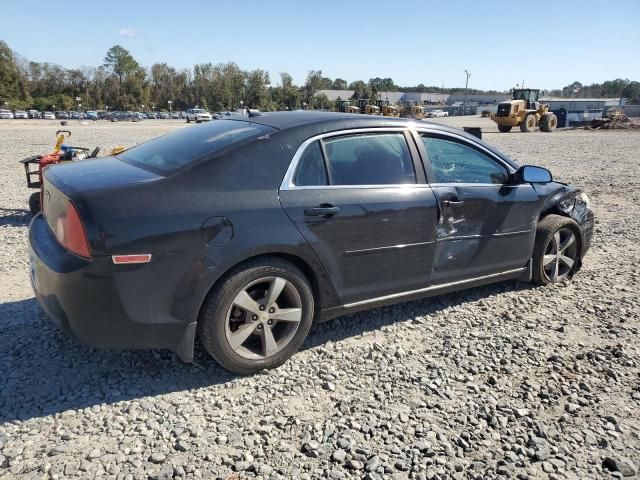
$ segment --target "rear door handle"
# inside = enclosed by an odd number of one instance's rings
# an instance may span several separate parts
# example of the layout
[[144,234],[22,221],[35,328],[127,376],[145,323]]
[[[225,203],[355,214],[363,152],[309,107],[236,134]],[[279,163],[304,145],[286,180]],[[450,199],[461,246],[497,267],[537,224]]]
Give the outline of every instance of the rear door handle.
[[304,210],[304,216],[313,216],[330,217],[339,214],[341,208],[333,206],[320,206],[318,207],[314,207],[308,208]]
[[458,206],[463,204],[465,202],[463,201],[445,200],[444,199],[443,204],[446,206]]

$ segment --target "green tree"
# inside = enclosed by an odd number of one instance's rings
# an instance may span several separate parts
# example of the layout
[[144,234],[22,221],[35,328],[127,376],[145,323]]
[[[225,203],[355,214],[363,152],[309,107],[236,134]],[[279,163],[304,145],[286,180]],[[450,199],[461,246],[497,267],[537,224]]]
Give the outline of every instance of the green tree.
[[331,86],[332,89],[341,90],[345,90],[349,87],[347,81],[341,78],[336,78],[333,83],[332,88]]
[[357,80],[349,84],[349,89],[354,90],[353,99],[374,99],[374,93],[375,93],[372,89],[368,84],[361,80]]
[[293,84],[293,80],[291,75],[283,71],[280,75],[280,85],[272,88],[271,93],[272,99],[275,105],[275,108],[279,110],[293,110],[298,109],[300,92],[298,88]]
[[8,101],[9,105],[19,99],[22,88],[21,85],[22,79],[16,63],[14,55],[11,49],[5,42],[0,40],[0,107],[4,108],[4,103]]
[[140,67],[138,63],[129,52],[128,50],[119,45],[115,45],[108,50],[104,60],[104,66],[114,75],[118,78],[118,92],[117,105],[122,108],[123,106],[123,84],[125,79],[139,72]]
[[249,107],[264,110],[268,107],[271,99],[268,87],[270,82],[269,73],[261,69],[257,69],[247,73],[246,92],[246,99],[245,104]]
[[307,104],[309,108],[313,108],[314,100],[317,90],[323,89],[324,81],[321,70],[310,70],[307,75],[305,84],[302,89],[303,93],[303,99]]

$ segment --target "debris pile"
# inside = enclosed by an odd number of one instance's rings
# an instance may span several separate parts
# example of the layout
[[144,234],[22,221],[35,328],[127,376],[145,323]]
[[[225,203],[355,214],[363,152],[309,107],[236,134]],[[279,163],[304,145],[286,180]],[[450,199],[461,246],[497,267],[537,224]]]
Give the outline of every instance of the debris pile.
[[600,119],[593,119],[590,124],[583,128],[590,130],[611,129],[640,129],[640,124],[635,123],[625,114],[619,111],[609,111],[606,116]]

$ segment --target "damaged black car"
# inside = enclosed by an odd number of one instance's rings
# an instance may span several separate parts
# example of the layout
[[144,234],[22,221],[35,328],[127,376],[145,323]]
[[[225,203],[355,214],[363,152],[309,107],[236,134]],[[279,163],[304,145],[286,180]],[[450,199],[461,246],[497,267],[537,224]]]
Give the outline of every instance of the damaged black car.
[[519,279],[541,285],[570,280],[578,270],[591,242],[594,220],[587,195],[579,189],[553,180],[550,171],[537,166],[522,166],[474,136],[442,125],[376,116],[305,112],[252,113],[180,130],[137,146],[115,156],[48,167],[43,177],[43,211],[30,222],[31,279],[39,304],[67,332],[86,344],[107,348],[167,348],[191,362],[196,338],[224,368],[245,374],[279,366],[299,349],[312,323],[361,310],[510,279]]

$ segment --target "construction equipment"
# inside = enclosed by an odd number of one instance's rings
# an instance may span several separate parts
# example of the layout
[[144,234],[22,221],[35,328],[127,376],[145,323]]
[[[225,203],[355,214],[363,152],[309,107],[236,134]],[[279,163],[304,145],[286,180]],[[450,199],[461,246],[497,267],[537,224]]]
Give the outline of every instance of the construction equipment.
[[371,103],[370,99],[358,99],[358,105],[359,111],[365,114],[374,115],[380,115],[380,108],[376,105]]
[[392,117],[400,117],[400,115],[399,111],[397,107],[392,105],[384,105],[382,108],[382,114],[383,116]]
[[337,110],[338,112],[347,113],[360,113],[360,109],[358,107],[351,105],[351,104],[350,100],[346,100],[338,99],[337,102]]
[[374,115],[381,115],[379,106],[368,104],[366,105],[365,106],[364,112],[365,114]]
[[556,115],[550,111],[549,105],[538,102],[540,89],[514,89],[513,92],[512,100],[499,103],[497,113],[491,115],[491,119],[497,123],[499,131],[504,133],[508,132],[515,126],[519,126],[522,132],[532,132],[537,125],[542,132],[552,132],[557,126],[558,121]]
[[[23,165],[25,170],[28,188],[41,189],[42,183],[42,173],[47,166],[51,165],[76,160],[96,157],[100,151],[99,146],[91,151],[85,147],[76,147],[64,144],[65,140],[71,136],[71,132],[67,130],[58,130],[56,133],[56,143],[52,153],[43,155],[36,155],[20,160]],[[41,195],[41,190],[30,195],[29,202],[29,207],[32,215],[36,215],[41,209],[42,202]],[[116,147],[109,154],[114,155],[124,150],[124,147]]]
[[402,111],[402,116],[406,118],[412,118],[418,120],[423,120],[426,116],[424,107],[420,105],[413,105],[409,107],[404,107]]

